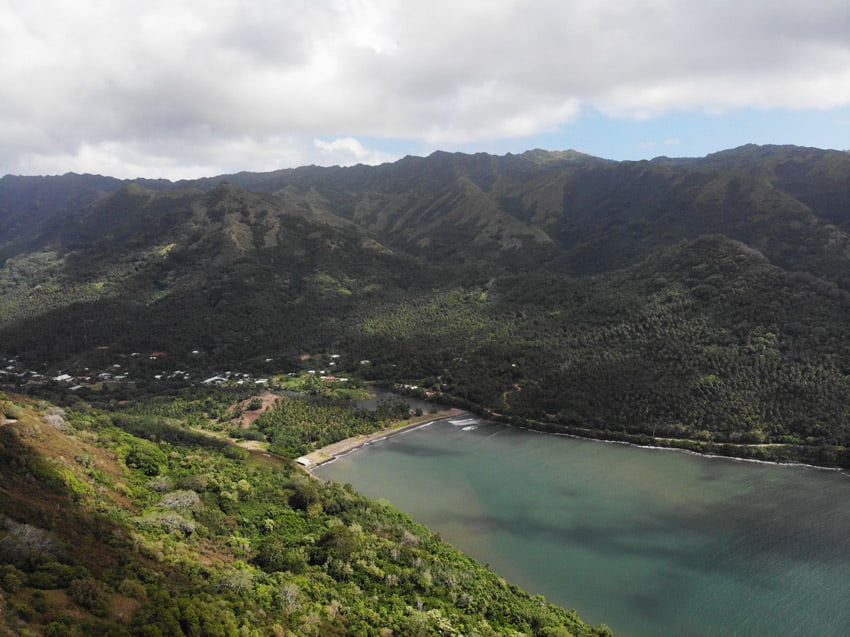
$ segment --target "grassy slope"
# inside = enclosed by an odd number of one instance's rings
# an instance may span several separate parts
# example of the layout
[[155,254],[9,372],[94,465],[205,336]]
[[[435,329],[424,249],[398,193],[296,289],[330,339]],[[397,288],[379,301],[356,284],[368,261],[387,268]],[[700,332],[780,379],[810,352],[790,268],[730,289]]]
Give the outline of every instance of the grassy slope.
[[0,430],[0,634],[7,635],[325,635],[340,634],[363,635],[473,634],[480,635],[594,635],[608,632],[585,625],[575,615],[527,595],[443,543],[435,535],[388,506],[371,502],[340,486],[319,484],[289,465],[260,453],[252,454],[185,429],[178,420],[87,411],[68,412],[18,396],[3,396]]

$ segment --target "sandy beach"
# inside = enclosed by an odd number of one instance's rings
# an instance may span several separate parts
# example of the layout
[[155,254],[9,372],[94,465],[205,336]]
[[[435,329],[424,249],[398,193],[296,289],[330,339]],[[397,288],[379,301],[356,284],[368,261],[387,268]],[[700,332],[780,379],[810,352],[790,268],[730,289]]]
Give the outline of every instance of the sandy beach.
[[308,459],[309,463],[304,467],[308,472],[314,468],[377,440],[401,433],[434,421],[468,415],[466,411],[455,408],[446,410],[424,415],[404,421],[396,425],[367,435],[361,435],[345,439],[313,451],[298,459]]

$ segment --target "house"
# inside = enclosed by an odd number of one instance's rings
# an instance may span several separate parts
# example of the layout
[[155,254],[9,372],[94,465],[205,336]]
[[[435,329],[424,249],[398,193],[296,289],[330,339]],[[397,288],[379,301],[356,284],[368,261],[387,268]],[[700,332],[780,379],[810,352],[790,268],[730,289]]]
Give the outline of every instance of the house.
[[295,462],[305,467],[309,467],[313,464],[311,460],[305,456],[303,456],[296,459]]

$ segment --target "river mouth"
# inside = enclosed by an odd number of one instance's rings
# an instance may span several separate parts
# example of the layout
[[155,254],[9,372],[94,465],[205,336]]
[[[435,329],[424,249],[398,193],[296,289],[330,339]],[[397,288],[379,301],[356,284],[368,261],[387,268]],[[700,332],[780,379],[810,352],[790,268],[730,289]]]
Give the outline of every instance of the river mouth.
[[315,470],[318,476],[350,484],[369,497],[386,499],[441,534],[448,541],[526,589],[577,611],[587,622],[608,624],[619,635],[635,637],[663,635],[778,635],[845,635],[850,624],[850,478],[838,472],[711,458],[535,433],[465,416],[444,420],[384,440]]

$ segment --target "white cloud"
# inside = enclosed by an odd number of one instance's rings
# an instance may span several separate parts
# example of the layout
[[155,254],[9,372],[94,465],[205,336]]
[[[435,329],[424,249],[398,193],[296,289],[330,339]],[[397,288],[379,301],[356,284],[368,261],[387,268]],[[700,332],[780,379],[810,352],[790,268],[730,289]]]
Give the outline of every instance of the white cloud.
[[375,165],[399,159],[398,155],[367,149],[356,139],[349,137],[335,139],[329,142],[318,139],[313,140],[314,146],[319,152],[324,160],[320,164],[327,165],[333,165],[348,166],[356,164],[362,164]]
[[[742,108],[823,109],[850,105],[850,5],[844,0],[719,0],[704,3],[687,0],[540,0],[533,3],[516,0],[435,0],[413,3],[402,0],[311,0],[239,2],[235,0],[129,1],[0,0],[0,172],[130,170],[153,176],[281,167],[292,162],[340,163],[384,161],[379,140],[408,139],[412,147],[451,147],[538,135],[581,120],[582,111],[599,111],[615,117],[645,119],[676,111],[722,112]],[[371,139],[368,151],[355,140]]]

